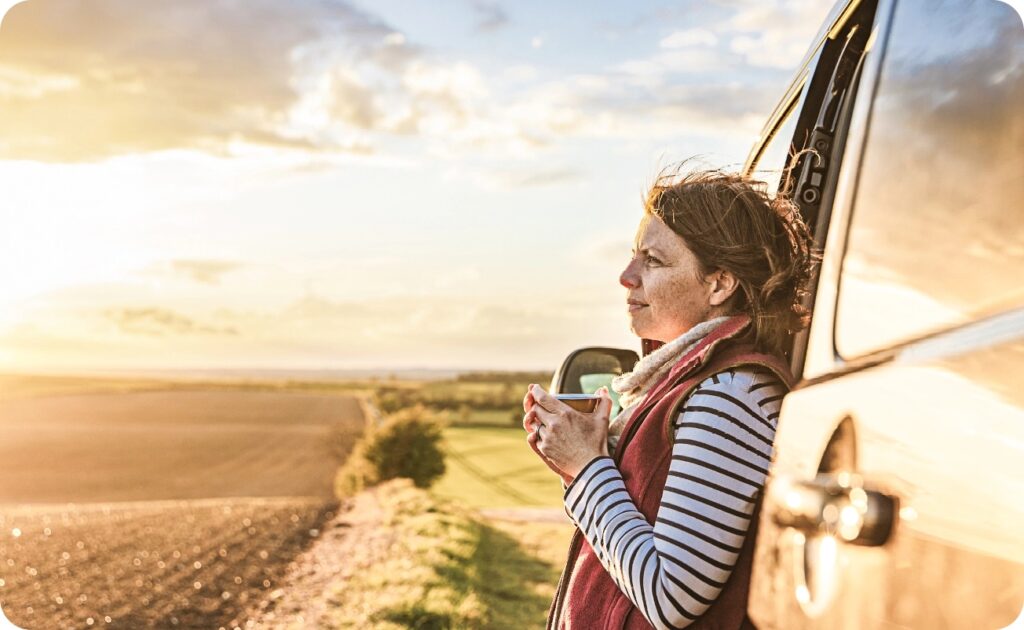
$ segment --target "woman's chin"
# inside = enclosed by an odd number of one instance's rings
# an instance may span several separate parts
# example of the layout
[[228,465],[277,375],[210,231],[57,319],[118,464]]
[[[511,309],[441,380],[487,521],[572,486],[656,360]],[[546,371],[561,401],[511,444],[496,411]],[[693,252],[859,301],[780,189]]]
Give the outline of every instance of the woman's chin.
[[630,317],[630,329],[633,334],[642,339],[651,339],[650,335],[654,333],[649,326],[643,324],[645,323],[636,319],[637,318]]

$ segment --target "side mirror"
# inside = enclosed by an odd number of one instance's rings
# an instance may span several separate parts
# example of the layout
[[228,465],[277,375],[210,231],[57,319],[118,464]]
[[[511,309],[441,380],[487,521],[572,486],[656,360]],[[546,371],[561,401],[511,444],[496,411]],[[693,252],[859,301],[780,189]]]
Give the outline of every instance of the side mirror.
[[617,376],[631,371],[639,359],[638,354],[631,350],[602,347],[586,347],[570,353],[552,379],[550,391],[557,394],[592,394],[603,386],[608,388],[615,403],[612,410],[612,418],[616,415],[620,408],[617,395],[611,388],[611,382]]

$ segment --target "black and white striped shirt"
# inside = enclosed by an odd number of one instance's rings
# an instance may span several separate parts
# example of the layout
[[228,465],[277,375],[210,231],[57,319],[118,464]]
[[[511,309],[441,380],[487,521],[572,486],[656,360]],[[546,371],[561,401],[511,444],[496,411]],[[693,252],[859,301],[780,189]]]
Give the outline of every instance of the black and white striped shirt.
[[617,585],[656,628],[681,628],[690,624],[709,608],[722,590],[736,562],[750,524],[755,497],[763,487],[772,455],[772,443],[784,389],[774,373],[746,368],[724,372],[702,382],[689,397],[676,420],[671,465],[654,527],[636,508],[611,457],[599,457],[587,465],[565,491],[565,508]]

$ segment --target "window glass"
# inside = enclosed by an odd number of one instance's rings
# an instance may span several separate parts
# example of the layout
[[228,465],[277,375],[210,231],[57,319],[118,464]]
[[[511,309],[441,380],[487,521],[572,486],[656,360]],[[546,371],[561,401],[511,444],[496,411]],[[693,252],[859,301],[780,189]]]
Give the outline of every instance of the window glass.
[[780,121],[768,143],[764,147],[758,159],[752,172],[753,177],[767,183],[767,190],[769,194],[775,195],[779,188],[784,169],[788,164],[792,139],[798,119],[796,113],[800,109],[794,105],[800,102],[799,97]]
[[836,325],[836,346],[842,357],[857,356],[1024,303],[1024,87],[1024,31],[1019,17],[1005,4],[993,1],[919,2],[898,3],[876,93],[842,270]]

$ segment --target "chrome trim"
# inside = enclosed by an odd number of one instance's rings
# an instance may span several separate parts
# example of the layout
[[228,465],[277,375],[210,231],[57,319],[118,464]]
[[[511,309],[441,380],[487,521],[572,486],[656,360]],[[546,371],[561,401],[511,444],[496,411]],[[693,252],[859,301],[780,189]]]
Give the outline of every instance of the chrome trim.
[[763,132],[749,153],[743,168],[743,174],[750,176],[763,154],[765,149],[772,140],[789,115],[799,115],[798,104],[807,97],[804,91],[807,81],[807,73],[803,70],[801,75],[794,79],[789,90],[770,116],[765,128],[770,131]]
[[978,350],[1010,342],[1024,338],[1024,309],[1016,309],[933,335],[904,347],[896,354],[894,362],[909,363],[932,362],[961,354],[969,350]]
[[828,39],[835,40],[838,36],[840,32],[860,4],[862,0],[852,0],[845,8],[841,15],[838,16],[830,29],[828,33]]

